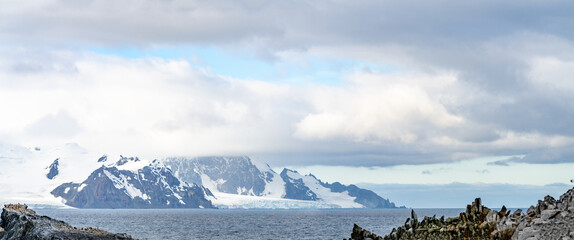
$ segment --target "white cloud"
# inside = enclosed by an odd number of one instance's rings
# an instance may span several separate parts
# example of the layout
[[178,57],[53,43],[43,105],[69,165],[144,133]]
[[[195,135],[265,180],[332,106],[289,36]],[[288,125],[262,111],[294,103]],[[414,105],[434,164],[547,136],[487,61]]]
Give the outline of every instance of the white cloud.
[[[412,76],[401,74],[356,74],[350,77],[352,82],[343,89],[339,88],[332,89],[326,88],[318,89],[323,92],[311,101],[316,107],[316,113],[309,114],[297,124],[296,136],[307,139],[320,139],[341,137],[361,142],[398,141],[405,143],[412,143],[420,138],[424,138],[427,131],[436,131],[459,124],[463,119],[448,112],[438,99],[433,99],[435,92],[429,93],[434,88],[443,88],[454,83],[454,76]],[[424,88],[425,85],[434,87]]]
[[548,56],[544,57],[537,57],[530,60],[531,67],[528,72],[527,75],[536,86],[554,91],[566,93],[571,93],[574,89],[574,82],[568,76],[574,76],[574,59],[570,60],[563,60],[553,56]]
[[5,117],[0,120],[0,132],[24,145],[39,144],[53,144],[54,138],[38,138],[59,133],[58,141],[73,141],[104,152],[123,152],[158,157],[165,155],[240,154],[281,149],[290,144],[274,144],[280,139],[290,135],[291,129],[286,128],[299,111],[292,106],[298,104],[290,98],[297,98],[291,86],[254,81],[245,81],[219,76],[206,70],[193,67],[184,60],[166,60],[155,58],[130,59],[92,54],[55,54],[47,58],[57,62],[66,61],[76,69],[73,73],[53,73],[49,68],[25,75],[5,69],[1,73],[8,81],[0,82],[0,106]]
[[68,137],[72,137],[79,133],[82,129],[77,122],[77,120],[72,117],[65,111],[60,111],[56,114],[49,114],[41,118],[34,123],[28,127],[27,132],[29,135],[36,136],[43,138],[47,138],[53,141],[56,139]]
[[[26,133],[45,122],[67,126],[59,138],[108,151],[141,152],[155,156],[165,154],[240,154],[285,155],[290,161],[346,165],[383,165],[437,162],[480,156],[529,154],[522,161],[539,162],[572,162],[574,133],[571,80],[574,46],[571,33],[572,5],[565,0],[551,3],[483,1],[476,3],[445,1],[441,4],[412,1],[311,2],[298,0],[265,2],[255,1],[88,1],[38,0],[24,3],[3,0],[0,10],[0,109],[5,117],[0,120],[0,137],[28,145],[36,141],[47,141]],[[347,81],[339,85],[287,84],[306,80],[280,81],[274,79],[244,80],[192,65],[184,59],[164,59],[145,55],[147,49],[166,47],[172,49],[209,46],[225,53],[254,55],[269,62],[268,67],[289,69],[289,65],[301,65],[300,69],[314,71],[312,65],[325,59],[360,62],[366,69],[328,70],[328,74],[314,72],[302,74],[310,78],[339,76]],[[92,49],[132,49],[143,54],[138,58],[93,54]]]
[[[568,147],[574,145],[574,139],[567,135],[546,133],[542,131],[517,131],[495,123],[482,122],[463,110],[482,100],[481,92],[473,95],[471,89],[457,73],[445,71],[418,73],[402,71],[389,73],[373,71],[356,71],[345,76],[346,83],[336,86],[314,85],[295,86],[279,83],[239,79],[218,75],[207,69],[195,67],[185,60],[146,58],[125,58],[88,53],[90,52],[43,51],[34,64],[45,66],[24,74],[9,67],[0,71],[0,107],[5,117],[0,120],[0,135],[22,145],[53,144],[55,135],[61,142],[78,142],[90,149],[106,152],[126,153],[156,157],[168,155],[226,155],[241,154],[271,156],[270,161],[282,162],[277,156],[282,155],[294,164],[310,163],[348,165],[381,165],[448,161],[489,155],[526,154],[545,157],[543,161],[555,161],[569,156]],[[3,49],[6,57],[15,59],[0,58],[0,62],[9,63],[27,62],[30,56],[17,57],[22,50]],[[547,154],[551,150],[557,150],[556,154]],[[524,158],[530,162],[537,158]],[[67,68],[52,68],[63,65]]]

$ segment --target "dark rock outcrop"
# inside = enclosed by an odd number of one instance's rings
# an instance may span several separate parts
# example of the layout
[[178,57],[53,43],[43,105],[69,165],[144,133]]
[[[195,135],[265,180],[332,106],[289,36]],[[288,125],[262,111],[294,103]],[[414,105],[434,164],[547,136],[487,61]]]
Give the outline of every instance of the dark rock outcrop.
[[358,224],[354,224],[353,230],[351,236],[351,240],[356,239],[363,239],[378,240],[382,240],[383,238],[374,234],[369,231],[365,230],[357,225]]
[[48,173],[46,175],[47,178],[50,179],[54,179],[59,173],[59,158],[56,158],[53,163],[45,169],[48,169]]
[[[121,166],[129,162],[138,162],[141,160],[137,157],[125,157],[121,155],[120,154],[120,159],[116,162],[116,166]],[[98,160],[99,161],[101,158]]]
[[95,228],[76,228],[63,221],[56,220],[46,216],[39,216],[32,210],[28,209],[26,205],[18,204],[8,204],[4,206],[1,214],[0,229],[0,240],[17,239],[29,240],[60,239],[92,239],[96,240],[129,239],[134,239],[126,234],[117,234],[111,233]]
[[489,209],[481,204],[480,198],[476,199],[471,205],[467,205],[466,211],[460,213],[459,217],[447,218],[426,217],[419,222],[413,209],[410,219],[405,220],[404,225],[393,229],[389,235],[383,237],[377,236],[355,225],[350,239],[360,240],[365,239],[401,240],[424,239],[471,239],[522,240],[549,239],[574,239],[574,189],[570,189],[557,200],[550,196],[546,196],[544,200],[540,200],[536,206],[531,206],[525,214],[519,209],[513,213],[504,206],[498,211]]
[[103,156],[99,158],[97,162],[106,162],[107,160],[107,155],[103,155]]
[[298,172],[290,169],[284,168],[280,175],[283,180],[284,180],[285,184],[285,198],[289,199],[306,200],[317,201],[318,199],[317,194],[312,191],[308,186],[306,186],[302,179],[293,178],[289,176],[290,171],[292,173],[298,174]]

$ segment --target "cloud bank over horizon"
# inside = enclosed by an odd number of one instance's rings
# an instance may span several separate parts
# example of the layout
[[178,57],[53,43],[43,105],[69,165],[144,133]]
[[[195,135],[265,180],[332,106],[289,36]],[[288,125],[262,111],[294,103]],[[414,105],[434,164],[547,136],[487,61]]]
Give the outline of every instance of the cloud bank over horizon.
[[0,118],[0,140],[24,145],[76,142],[90,149],[107,152],[126,152],[151,157],[174,155],[252,155],[266,157],[275,165],[327,165],[377,167],[448,162],[491,156],[525,156],[515,161],[540,164],[574,163],[574,82],[570,80],[574,67],[574,34],[567,30],[574,23],[573,6],[567,1],[538,2],[534,1],[485,1],[470,3],[448,0],[431,3],[415,1],[387,2],[365,0],[351,3],[336,1],[177,1],[89,1],[37,0],[24,3],[5,0],[0,11],[0,108],[4,117]]

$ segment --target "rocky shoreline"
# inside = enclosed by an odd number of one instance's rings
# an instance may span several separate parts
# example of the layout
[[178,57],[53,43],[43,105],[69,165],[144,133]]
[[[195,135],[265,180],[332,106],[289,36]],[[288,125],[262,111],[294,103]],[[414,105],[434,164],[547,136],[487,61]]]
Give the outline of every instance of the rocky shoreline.
[[95,228],[77,228],[72,226],[65,222],[53,219],[49,217],[37,215],[36,212],[30,209],[25,204],[6,204],[2,211],[0,221],[0,240],[17,239],[21,239],[25,240],[32,239],[87,239],[99,240],[126,239],[135,239],[125,233],[117,234],[111,233]]
[[487,208],[481,204],[481,199],[477,198],[472,204],[468,205],[465,212],[461,212],[458,217],[448,218],[424,217],[420,222],[415,212],[411,211],[411,217],[406,220],[403,226],[393,229],[389,235],[379,236],[368,231],[355,224],[351,236],[350,240],[363,240],[367,239],[378,240],[446,239],[482,239],[513,240],[558,239],[574,239],[574,188],[569,190],[557,200],[550,196],[546,196],[543,200],[539,200],[536,206],[532,206],[524,213],[519,209],[513,213],[504,206],[498,211]]

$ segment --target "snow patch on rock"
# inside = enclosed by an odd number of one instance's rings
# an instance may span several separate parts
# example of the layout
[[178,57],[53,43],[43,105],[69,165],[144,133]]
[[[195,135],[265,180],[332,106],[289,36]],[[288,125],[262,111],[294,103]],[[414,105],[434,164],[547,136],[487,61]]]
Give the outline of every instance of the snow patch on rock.
[[115,176],[108,171],[104,169],[104,174],[109,178],[117,189],[124,189],[127,194],[133,199],[136,197],[138,197],[145,200],[149,199],[149,198],[146,194],[142,193],[139,189],[132,185],[126,177],[127,176],[121,175],[118,177]]

